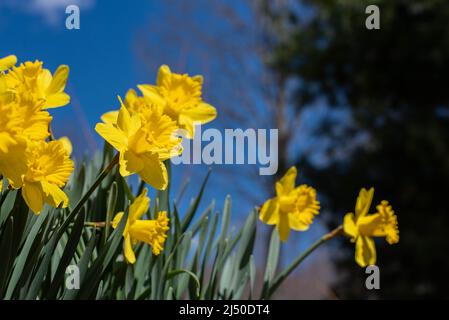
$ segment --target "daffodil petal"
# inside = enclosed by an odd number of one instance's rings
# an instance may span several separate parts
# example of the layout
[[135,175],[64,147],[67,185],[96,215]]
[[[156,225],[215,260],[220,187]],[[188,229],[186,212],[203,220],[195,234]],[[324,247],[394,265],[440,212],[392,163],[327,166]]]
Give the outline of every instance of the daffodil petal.
[[156,82],[157,86],[163,86],[165,82],[170,81],[171,75],[172,75],[171,72],[170,68],[166,65],[161,65],[158,71],[157,80]]
[[55,108],[67,105],[70,101],[70,97],[67,93],[63,92],[58,92],[60,93],[56,93],[48,95],[46,99],[46,102],[44,106],[46,109]]
[[[279,183],[281,184],[282,188],[282,192],[283,194],[287,194],[291,192],[295,187],[295,182],[297,174],[297,170],[296,167],[292,166],[280,180]],[[276,190],[278,193],[278,186]],[[279,190],[280,192],[280,187]]]
[[117,228],[117,227],[121,220],[124,214],[124,212],[120,212],[116,214],[112,222],[111,223],[111,224],[114,229]]
[[356,219],[367,214],[368,214],[369,208],[370,208],[373,197],[374,192],[374,188],[367,190],[363,187],[360,192],[356,202],[355,215]]
[[141,218],[148,210],[150,203],[150,199],[147,195],[147,190],[145,187],[142,192],[134,201],[130,206],[130,214],[129,212],[130,217],[129,218],[131,222]]
[[[306,213],[304,213],[294,212],[292,213],[288,213],[289,224],[291,229],[298,231],[304,231],[308,230],[311,223],[312,223],[313,213],[304,212]],[[307,216],[308,219],[304,219],[304,216]]]
[[376,262],[376,250],[374,241],[372,238],[364,236],[359,236],[356,241],[355,260],[361,267],[365,267],[369,265],[374,265]]
[[288,217],[286,214],[280,214],[278,223],[276,226],[276,230],[277,228],[280,238],[280,240],[284,242],[288,239],[290,231],[290,227]]
[[40,183],[36,182],[32,183],[26,183],[22,188],[22,195],[25,201],[28,206],[35,214],[39,214],[41,211],[44,204],[44,196],[42,188]]
[[138,173],[141,178],[147,183],[155,188],[159,190],[165,190],[168,184],[168,175],[167,170],[163,162],[161,162],[156,154],[147,154],[142,157],[144,164],[144,168]]
[[355,239],[358,234],[358,231],[356,226],[354,214],[352,213],[347,213],[344,217],[343,227],[346,234],[352,238]]
[[148,98],[152,103],[163,106],[167,103],[166,102],[160,94],[156,86],[151,85],[147,84],[141,84],[137,86],[144,96]]
[[181,114],[185,117],[189,119],[189,121],[193,123],[204,124],[209,122],[215,119],[217,115],[217,113],[216,108],[211,105],[204,102],[200,102],[196,107],[184,110],[183,110]]
[[57,140],[60,141],[62,144],[64,148],[69,156],[72,154],[73,149],[72,144],[69,138],[65,136],[62,137]]
[[127,151],[122,152],[121,151],[119,160],[120,170],[120,174],[125,177],[129,175],[140,171],[144,168],[144,164],[142,160],[136,155],[131,151],[127,150]]
[[57,93],[64,91],[69,74],[69,67],[66,65],[62,65],[58,67],[58,68],[55,72],[49,87],[47,89],[47,94],[49,95]]
[[119,111],[115,110],[114,111],[110,111],[105,113],[101,116],[101,120],[105,123],[110,124],[116,124],[117,122]]
[[116,149],[116,150],[121,151],[125,150],[127,147],[127,138],[123,132],[111,124],[108,124],[98,123],[95,128],[96,132],[101,136]]
[[41,184],[45,197],[45,201],[54,207],[58,207],[62,204],[62,208],[66,208],[68,205],[69,200],[66,194],[57,186],[53,184],[49,183],[45,181],[42,181]]
[[260,211],[260,213],[259,217],[261,221],[270,225],[277,224],[279,220],[279,205],[277,199],[273,198],[265,202]]
[[129,264],[133,264],[137,261],[136,260],[135,254],[132,247],[131,237],[128,235],[126,235],[124,241],[124,253],[126,260]]

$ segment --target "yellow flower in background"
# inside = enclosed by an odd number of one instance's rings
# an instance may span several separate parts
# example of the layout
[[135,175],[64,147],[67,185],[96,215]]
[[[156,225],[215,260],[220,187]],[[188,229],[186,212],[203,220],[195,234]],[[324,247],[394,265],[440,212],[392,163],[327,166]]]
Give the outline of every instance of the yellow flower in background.
[[316,191],[312,187],[305,185],[301,185],[295,188],[295,183],[297,172],[296,167],[291,167],[283,177],[276,184],[276,197],[272,198],[265,202],[260,211],[260,220],[270,225],[276,225],[276,228],[282,241],[287,241],[291,229],[298,231],[306,231],[312,223],[314,216],[319,213],[320,205],[316,197]]
[[65,65],[59,66],[53,76],[48,69],[43,69],[43,63],[39,61],[32,62],[28,61],[21,64],[17,67],[13,67],[4,77],[8,90],[16,95],[19,103],[24,94],[31,95],[34,100],[38,103],[42,103],[42,109],[53,108],[64,106],[70,102],[70,96],[64,92],[69,73],[69,67]]
[[355,254],[355,260],[362,268],[376,263],[376,251],[373,237],[385,237],[388,244],[394,244],[399,242],[399,234],[397,218],[392,208],[387,201],[383,201],[377,207],[377,212],[373,214],[368,214],[371,205],[374,192],[374,188],[367,190],[362,188],[356,201],[355,213],[346,213],[343,225],[344,231],[356,245]]
[[194,134],[194,124],[205,124],[215,119],[217,114],[216,109],[202,100],[202,91],[203,77],[198,75],[191,77],[186,74],[180,74],[172,73],[170,69],[167,65],[162,65],[159,70],[156,85],[143,84],[138,86],[144,96],[149,98],[154,104],[163,106],[164,113],[169,116],[178,123],[179,127],[187,131],[187,138],[193,138]]
[[0,72],[2,72],[11,68],[17,63],[17,57],[14,55],[10,55],[3,58],[0,58]]
[[123,104],[118,114],[116,122],[103,118],[106,123],[100,123],[96,125],[96,131],[120,153],[120,175],[126,176],[136,173],[147,183],[157,189],[162,190],[166,188],[168,183],[168,176],[166,168],[163,162],[171,157],[179,155],[181,151],[181,139],[174,136],[178,128],[175,123],[167,116],[160,113],[156,110],[149,110],[144,116],[136,113],[131,114]]
[[[124,240],[124,255],[128,263],[133,264],[135,263],[136,259],[132,246],[139,242],[143,242],[151,245],[153,254],[159,255],[163,248],[165,240],[167,236],[166,234],[169,229],[169,220],[165,211],[159,212],[155,220],[141,220],[142,216],[147,212],[149,208],[150,200],[147,196],[147,189],[144,189],[142,193],[136,198],[129,208],[129,214],[123,234]],[[123,216],[124,212],[119,212],[114,218],[112,222],[112,226],[115,230]]]
[[54,207],[67,207],[69,200],[67,196],[62,190],[74,169],[74,165],[68,154],[63,142],[57,140],[49,142],[42,141],[38,142],[27,142],[24,140],[19,140],[17,144],[10,148],[6,158],[0,159],[0,170],[11,186],[16,189],[22,188],[22,195],[29,208],[36,214],[40,213],[45,202]]

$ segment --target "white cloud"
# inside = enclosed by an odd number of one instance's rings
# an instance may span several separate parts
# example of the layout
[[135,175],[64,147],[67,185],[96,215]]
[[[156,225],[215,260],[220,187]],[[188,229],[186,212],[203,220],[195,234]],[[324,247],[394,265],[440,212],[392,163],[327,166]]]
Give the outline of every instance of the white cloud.
[[34,0],[26,1],[8,0],[4,0],[0,2],[0,7],[6,7],[12,9],[14,9],[27,14],[36,15],[42,16],[47,23],[51,25],[57,25],[60,21],[66,17],[65,8],[70,5],[77,5],[81,10],[87,10],[92,9],[95,5],[95,0]]

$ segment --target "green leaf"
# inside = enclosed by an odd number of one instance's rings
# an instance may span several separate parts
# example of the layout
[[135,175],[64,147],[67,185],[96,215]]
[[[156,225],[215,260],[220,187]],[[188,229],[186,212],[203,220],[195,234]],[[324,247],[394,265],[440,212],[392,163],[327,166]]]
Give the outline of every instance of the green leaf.
[[117,183],[115,182],[114,181],[109,192],[108,200],[107,205],[106,224],[104,233],[103,234],[103,243],[107,243],[106,242],[110,234],[111,222],[115,213],[117,200],[117,194],[118,190]]
[[[85,277],[88,267],[89,262],[92,256],[92,253],[95,247],[95,245],[98,239],[98,235],[95,233],[93,233],[85,250],[78,264],[80,280],[80,283],[82,283]],[[79,292],[79,290],[71,289],[73,290],[67,290],[65,291],[63,299],[66,300],[70,300],[75,298]]]
[[268,292],[267,291],[271,284],[273,280],[277,267],[279,259],[280,247],[280,239],[277,230],[273,227],[269,248],[266,267],[264,277],[264,283],[262,291],[262,298],[265,298]]
[[129,213],[129,206],[117,227],[111,235],[110,238],[93,264],[89,269],[86,275],[85,279],[81,285],[81,286],[78,298],[83,299],[87,299],[91,298],[96,297],[97,291],[98,286],[107,268],[110,264],[113,258],[116,257],[117,251],[122,240],[123,234],[124,229],[126,225]]
[[[15,265],[9,283],[6,294],[5,299],[11,299],[13,292],[16,288],[19,279],[23,274],[24,267],[28,260],[31,248],[34,243],[36,238],[41,241],[41,237],[37,238],[37,236],[42,226],[47,220],[48,210],[40,214],[29,232],[24,245],[19,255],[16,259]],[[4,261],[1,258],[0,261]]]
[[186,214],[183,220],[181,229],[182,233],[186,231],[192,221],[198,207],[203,194],[205,189],[205,187],[211,172],[211,170],[209,170],[202,184],[198,195],[194,200]]
[[62,282],[64,282],[64,277],[66,269],[69,264],[72,260],[78,244],[79,243],[84,226],[85,218],[85,214],[84,210],[78,215],[66,245],[64,251],[60,260],[47,295],[47,299],[55,299],[58,292],[60,288]]
[[0,269],[0,297],[3,297],[3,291],[6,286],[10,268],[13,260],[12,252],[13,242],[12,243],[13,235],[13,217],[10,217],[6,225],[4,232],[2,232],[2,237],[0,243],[0,259],[2,266]]
[[239,268],[241,269],[245,267],[248,263],[251,255],[253,251],[256,233],[256,213],[254,210],[248,217],[243,228],[242,234],[237,251],[237,257],[236,257],[239,262]]
[[200,292],[200,284],[199,280],[195,274],[188,270],[184,269],[182,269],[178,270],[170,271],[167,275],[167,279],[170,279],[176,276],[181,274],[185,274],[189,275],[196,285],[196,297],[199,298]]

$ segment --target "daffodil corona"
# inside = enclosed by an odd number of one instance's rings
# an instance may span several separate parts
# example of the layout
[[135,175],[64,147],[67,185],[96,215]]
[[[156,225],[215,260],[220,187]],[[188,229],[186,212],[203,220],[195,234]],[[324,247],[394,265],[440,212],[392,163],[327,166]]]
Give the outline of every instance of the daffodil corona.
[[376,263],[376,252],[375,243],[373,237],[385,237],[388,244],[394,244],[399,242],[399,234],[397,218],[392,208],[386,200],[382,201],[377,207],[377,212],[373,214],[368,214],[371,205],[374,192],[373,187],[369,190],[362,188],[356,201],[355,213],[346,213],[343,225],[345,234],[349,236],[352,242],[355,242],[356,247],[355,252],[355,260],[362,268]]
[[305,185],[301,185],[295,188],[295,183],[297,172],[296,167],[291,167],[280,181],[275,184],[276,193],[276,197],[272,198],[265,202],[260,211],[260,219],[265,223],[272,225],[276,225],[276,228],[282,241],[287,241],[291,229],[298,231],[306,231],[312,223],[314,216],[319,213],[320,205],[316,197],[316,191],[312,187]]
[[[127,262],[131,264],[134,264],[136,260],[135,254],[132,247],[139,242],[143,242],[151,245],[153,254],[158,256],[163,249],[165,240],[167,236],[166,234],[169,229],[169,220],[165,211],[158,212],[156,219],[152,220],[145,220],[141,219],[149,209],[150,201],[149,197],[147,197],[147,189],[144,189],[142,193],[136,198],[129,208],[129,214],[123,234],[124,240],[124,255]],[[124,213],[120,211],[114,218],[112,222],[112,227],[115,229],[118,225],[123,217]]]

